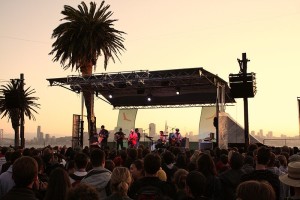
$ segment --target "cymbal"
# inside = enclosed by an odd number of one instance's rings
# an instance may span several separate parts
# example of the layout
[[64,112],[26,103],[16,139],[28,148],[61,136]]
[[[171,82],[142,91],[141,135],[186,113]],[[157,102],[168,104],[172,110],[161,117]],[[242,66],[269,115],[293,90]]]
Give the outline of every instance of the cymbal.
[[160,135],[163,136],[169,136],[167,134],[165,135]]
[[145,137],[148,138],[152,138],[154,137],[148,136]]

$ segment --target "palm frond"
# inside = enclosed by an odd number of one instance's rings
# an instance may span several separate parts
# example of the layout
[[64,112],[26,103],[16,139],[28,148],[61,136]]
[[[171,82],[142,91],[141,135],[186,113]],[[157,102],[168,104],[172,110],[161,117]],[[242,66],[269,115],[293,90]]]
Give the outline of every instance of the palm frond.
[[95,65],[99,56],[104,56],[104,69],[106,69],[109,59],[115,62],[114,56],[119,59],[118,55],[120,55],[122,51],[126,50],[123,44],[124,40],[123,36],[124,32],[114,29],[113,26],[117,19],[110,19],[113,13],[107,9],[111,6],[107,5],[102,1],[98,9],[95,2],[90,2],[90,8],[88,9],[87,5],[82,1],[77,10],[70,6],[66,5],[61,13],[65,16],[62,20],[67,21],[59,25],[53,30],[52,38],[57,38],[52,45],[52,49],[49,55],[54,55],[53,60],[54,62],[59,61],[61,65],[65,70],[69,68],[77,70],[84,64],[92,62]]
[[30,119],[36,120],[34,119],[36,119],[33,113],[38,113],[36,109],[41,107],[40,106],[36,101],[40,98],[31,96],[32,95],[36,92],[35,90],[30,88],[30,87],[27,88],[22,90],[20,82],[15,79],[10,81],[10,83],[6,85],[2,85],[0,89],[0,112],[1,118],[7,117],[9,122],[10,119],[12,123],[12,127],[19,126],[22,112],[22,110],[24,110],[24,114]]

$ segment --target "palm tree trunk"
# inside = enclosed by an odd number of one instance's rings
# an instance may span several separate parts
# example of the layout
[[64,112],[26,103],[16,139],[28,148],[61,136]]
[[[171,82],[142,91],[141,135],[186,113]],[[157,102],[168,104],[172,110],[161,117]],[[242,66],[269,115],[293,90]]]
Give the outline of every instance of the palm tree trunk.
[[[83,85],[85,86],[81,86],[85,102],[85,104],[87,112],[88,130],[89,137],[90,143],[95,134],[97,134],[96,125],[96,119],[94,113],[94,92],[91,85]],[[89,63],[80,68],[81,72],[83,77],[92,75],[92,69],[93,65],[92,62],[89,62]]]
[[16,108],[12,110],[11,120],[12,126],[15,132],[15,136],[14,143],[15,148],[19,147],[19,143],[20,137],[19,133],[20,121],[20,109]]
[[14,143],[14,147],[17,148],[19,147],[19,126],[17,126],[13,128],[15,132],[15,138]]

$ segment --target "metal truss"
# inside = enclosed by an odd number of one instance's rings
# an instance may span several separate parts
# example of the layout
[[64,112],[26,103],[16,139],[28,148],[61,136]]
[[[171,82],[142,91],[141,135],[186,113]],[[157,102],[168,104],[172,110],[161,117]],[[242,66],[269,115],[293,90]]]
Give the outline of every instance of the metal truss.
[[[230,95],[230,90],[226,81],[200,67],[198,68],[177,69],[169,70],[151,71],[147,70],[129,71],[105,73],[96,73],[89,76],[81,76],[71,75],[64,78],[55,78],[47,79],[51,86],[59,86],[65,88],[74,92],[79,93],[84,90],[93,90],[97,97],[102,96],[102,100],[113,105],[115,109],[141,108],[145,109],[150,108],[167,108],[190,107],[199,107],[208,105],[211,106],[214,101],[211,96],[209,100],[206,97],[216,92],[218,87],[221,85],[225,86],[226,103],[235,103],[235,101]],[[172,105],[165,105],[165,102],[157,102],[158,105],[149,105],[145,106],[142,102],[135,105],[130,106],[130,98],[139,98],[141,102],[148,93],[153,95],[163,97],[169,96],[175,101],[168,103]],[[173,95],[176,90],[180,90],[182,93],[189,94],[201,94],[203,99],[199,99],[199,103],[194,103],[188,99],[184,99],[179,96],[175,97]],[[109,99],[108,97],[112,92],[114,96],[119,97],[119,101],[117,102],[113,99]],[[122,101],[126,101],[126,104],[122,105]]]

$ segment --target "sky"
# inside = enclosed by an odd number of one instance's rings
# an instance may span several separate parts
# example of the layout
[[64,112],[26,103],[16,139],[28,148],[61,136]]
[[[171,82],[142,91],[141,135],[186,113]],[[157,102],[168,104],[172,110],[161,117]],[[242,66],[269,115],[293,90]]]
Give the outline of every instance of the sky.
[[[273,135],[278,136],[282,134],[293,136],[299,135],[298,107],[297,98],[300,94],[298,90],[300,69],[300,1],[296,0],[284,1],[277,0],[253,1],[239,0],[215,1],[193,0],[184,1],[172,0],[157,1],[135,0],[108,0],[104,2],[110,5],[110,10],[114,12],[112,19],[118,19],[113,28],[126,32],[124,45],[126,49],[115,63],[110,61],[106,72],[103,67],[103,58],[99,57],[95,73],[143,70],[162,70],[201,67],[227,81],[230,73],[239,73],[237,58],[242,58],[242,53],[247,53],[248,62],[248,72],[256,72],[257,86],[257,93],[255,97],[248,100],[249,108],[249,130],[257,132],[262,128],[265,134],[269,131],[273,131]],[[36,90],[35,96],[39,97],[41,107],[35,115],[36,121],[25,120],[25,138],[30,139],[36,135],[37,126],[42,126],[42,132],[58,137],[71,135],[72,129],[72,115],[81,113],[81,96],[60,87],[50,87],[47,78],[54,78],[65,77],[69,75],[78,75],[77,71],[64,70],[58,62],[52,62],[53,56],[49,55],[53,41],[51,37],[53,29],[61,23],[63,6],[68,5],[75,7],[82,1],[74,0],[46,0],[42,1],[30,0],[23,1],[17,0],[2,1],[0,9],[0,85],[6,84],[10,79],[19,78],[22,72],[26,82],[25,88],[30,87]],[[158,130],[163,130],[166,120],[170,127],[178,127],[183,132],[189,132],[198,133],[201,108],[140,109],[137,114],[136,126],[146,130],[151,122],[156,124]],[[103,124],[111,131],[117,124],[118,110],[114,110],[112,106],[96,98],[95,103],[95,112],[97,119],[97,127]],[[244,105],[242,99],[236,99],[237,103],[233,106],[227,106],[226,111],[243,126],[244,122]],[[4,137],[13,137],[13,130],[10,121],[3,117],[0,121],[0,127],[4,132]],[[98,5],[102,2],[97,0]]]

